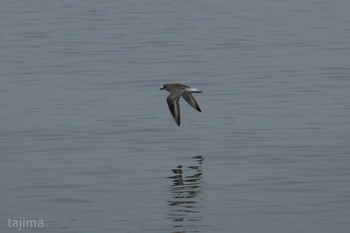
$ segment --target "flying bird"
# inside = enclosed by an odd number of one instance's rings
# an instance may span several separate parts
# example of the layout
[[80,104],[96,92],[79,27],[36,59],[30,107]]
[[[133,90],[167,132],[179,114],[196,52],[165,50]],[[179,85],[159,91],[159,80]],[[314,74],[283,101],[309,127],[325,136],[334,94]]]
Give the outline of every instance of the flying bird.
[[170,84],[164,84],[162,88],[159,89],[161,90],[165,90],[169,92],[170,92],[170,94],[167,98],[167,102],[169,107],[169,109],[174,119],[178,126],[180,126],[181,121],[180,120],[180,110],[179,101],[181,96],[185,99],[188,104],[198,111],[201,112],[201,110],[197,102],[191,93],[202,93],[202,90],[196,89],[197,88],[192,88],[186,85],[177,83],[172,83]]

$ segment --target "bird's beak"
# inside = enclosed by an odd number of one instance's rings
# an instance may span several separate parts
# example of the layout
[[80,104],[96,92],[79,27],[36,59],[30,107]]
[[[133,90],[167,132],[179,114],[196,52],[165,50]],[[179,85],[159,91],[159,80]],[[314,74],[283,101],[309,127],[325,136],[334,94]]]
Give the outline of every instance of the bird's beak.
[[159,89],[161,90],[165,89],[163,88],[163,87]]

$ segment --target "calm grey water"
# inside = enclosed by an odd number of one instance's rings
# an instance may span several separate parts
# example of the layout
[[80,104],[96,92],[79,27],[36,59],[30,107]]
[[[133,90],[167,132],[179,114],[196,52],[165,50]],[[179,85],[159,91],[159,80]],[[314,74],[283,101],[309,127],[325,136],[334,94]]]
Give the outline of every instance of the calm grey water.
[[[350,225],[350,17],[350,0],[290,1],[209,1],[166,0],[140,1],[35,1],[1,1],[0,6],[0,123],[0,181],[1,189],[0,232],[19,232],[13,223],[22,219],[44,221],[44,227],[39,229],[28,226],[20,231],[90,233],[102,232],[257,232],[261,233],[282,232],[348,232]],[[198,113],[182,100],[182,124],[179,128],[171,117],[166,101],[167,93],[158,89],[164,84],[173,82],[184,83],[205,91],[195,96],[203,112]]]

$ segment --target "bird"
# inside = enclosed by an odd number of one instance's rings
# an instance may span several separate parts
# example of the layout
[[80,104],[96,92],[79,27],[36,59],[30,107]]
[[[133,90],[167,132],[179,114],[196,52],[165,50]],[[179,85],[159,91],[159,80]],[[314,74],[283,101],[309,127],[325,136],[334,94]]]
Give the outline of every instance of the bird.
[[180,117],[180,110],[179,101],[181,96],[185,99],[188,104],[198,111],[201,112],[201,110],[197,102],[191,93],[202,93],[203,91],[183,84],[177,83],[167,83],[169,84],[164,84],[162,88],[159,89],[161,90],[165,90],[171,93],[169,95],[167,98],[167,102],[169,107],[169,109],[177,125],[180,126],[181,122]]

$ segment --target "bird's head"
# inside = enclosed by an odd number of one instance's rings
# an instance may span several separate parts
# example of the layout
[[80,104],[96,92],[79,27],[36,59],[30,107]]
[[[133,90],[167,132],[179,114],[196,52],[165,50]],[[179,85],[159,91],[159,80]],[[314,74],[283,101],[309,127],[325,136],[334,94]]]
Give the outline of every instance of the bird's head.
[[162,88],[159,89],[161,90],[168,90],[168,84],[164,84]]

